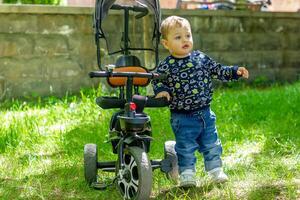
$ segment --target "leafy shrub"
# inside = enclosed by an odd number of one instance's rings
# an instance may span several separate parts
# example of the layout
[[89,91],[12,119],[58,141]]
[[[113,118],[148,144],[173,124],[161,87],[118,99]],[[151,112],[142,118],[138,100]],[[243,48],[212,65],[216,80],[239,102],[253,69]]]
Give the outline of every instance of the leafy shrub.
[[60,2],[60,0],[3,0],[3,3],[6,3],[15,4],[19,2],[23,4],[43,4],[54,5],[58,5]]
[[3,3],[5,3],[15,4],[19,1],[17,0],[3,0]]

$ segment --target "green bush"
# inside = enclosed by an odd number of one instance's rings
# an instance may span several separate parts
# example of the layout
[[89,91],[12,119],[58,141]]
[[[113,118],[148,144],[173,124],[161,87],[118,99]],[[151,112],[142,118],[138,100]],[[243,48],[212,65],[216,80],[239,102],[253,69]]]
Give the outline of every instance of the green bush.
[[5,3],[15,4],[19,1],[17,0],[3,0],[3,3]]
[[58,5],[60,2],[60,0],[3,0],[3,3],[6,3],[15,4],[19,2],[23,4],[43,4],[54,5]]

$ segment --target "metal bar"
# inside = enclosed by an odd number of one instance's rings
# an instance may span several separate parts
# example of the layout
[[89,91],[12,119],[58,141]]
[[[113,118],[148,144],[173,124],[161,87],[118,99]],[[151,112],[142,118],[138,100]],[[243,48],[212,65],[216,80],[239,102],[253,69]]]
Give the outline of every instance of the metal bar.
[[129,77],[127,78],[126,91],[126,98],[127,102],[131,102],[132,100],[133,82],[133,77]]
[[[150,48],[132,48],[128,47],[127,50],[133,50],[133,51],[142,50],[155,52],[153,51],[156,51]],[[120,50],[112,52],[109,52],[108,55],[112,55],[118,53],[124,53],[126,50],[124,49],[120,49]]]
[[102,171],[109,172],[115,172],[116,168],[114,167],[110,167],[112,168],[103,168]]
[[116,164],[116,162],[114,161],[106,161],[102,162],[98,162],[97,164],[97,168],[101,169],[106,168],[115,168]]
[[161,168],[161,160],[151,160],[150,163],[151,161],[151,165],[153,170]]
[[124,43],[125,55],[129,55],[128,47],[130,46],[128,46],[129,44],[128,45],[129,38],[128,34],[129,30],[128,32],[129,20],[129,10],[130,9],[126,8],[124,10],[124,35],[125,39],[124,37]]

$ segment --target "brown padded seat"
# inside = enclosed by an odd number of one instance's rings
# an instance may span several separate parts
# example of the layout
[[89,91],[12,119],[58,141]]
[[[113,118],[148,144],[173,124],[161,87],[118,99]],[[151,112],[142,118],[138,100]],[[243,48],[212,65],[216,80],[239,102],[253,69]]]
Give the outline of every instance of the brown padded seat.
[[[138,66],[127,66],[125,67],[118,67],[113,69],[113,72],[139,72],[148,73],[148,71],[146,68]],[[127,79],[126,77],[109,77],[107,80],[109,84],[113,87],[117,87],[124,86],[126,85]],[[138,86],[146,86],[149,84],[150,80],[147,78],[140,78],[134,77],[133,80],[133,85]]]

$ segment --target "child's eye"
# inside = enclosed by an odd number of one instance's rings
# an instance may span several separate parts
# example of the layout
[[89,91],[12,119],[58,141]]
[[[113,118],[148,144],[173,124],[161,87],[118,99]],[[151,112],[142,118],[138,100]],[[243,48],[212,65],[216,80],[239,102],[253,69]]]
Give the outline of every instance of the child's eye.
[[181,36],[177,36],[176,35],[175,40],[177,40],[181,39]]
[[189,38],[192,36],[189,34],[187,34],[186,37]]

